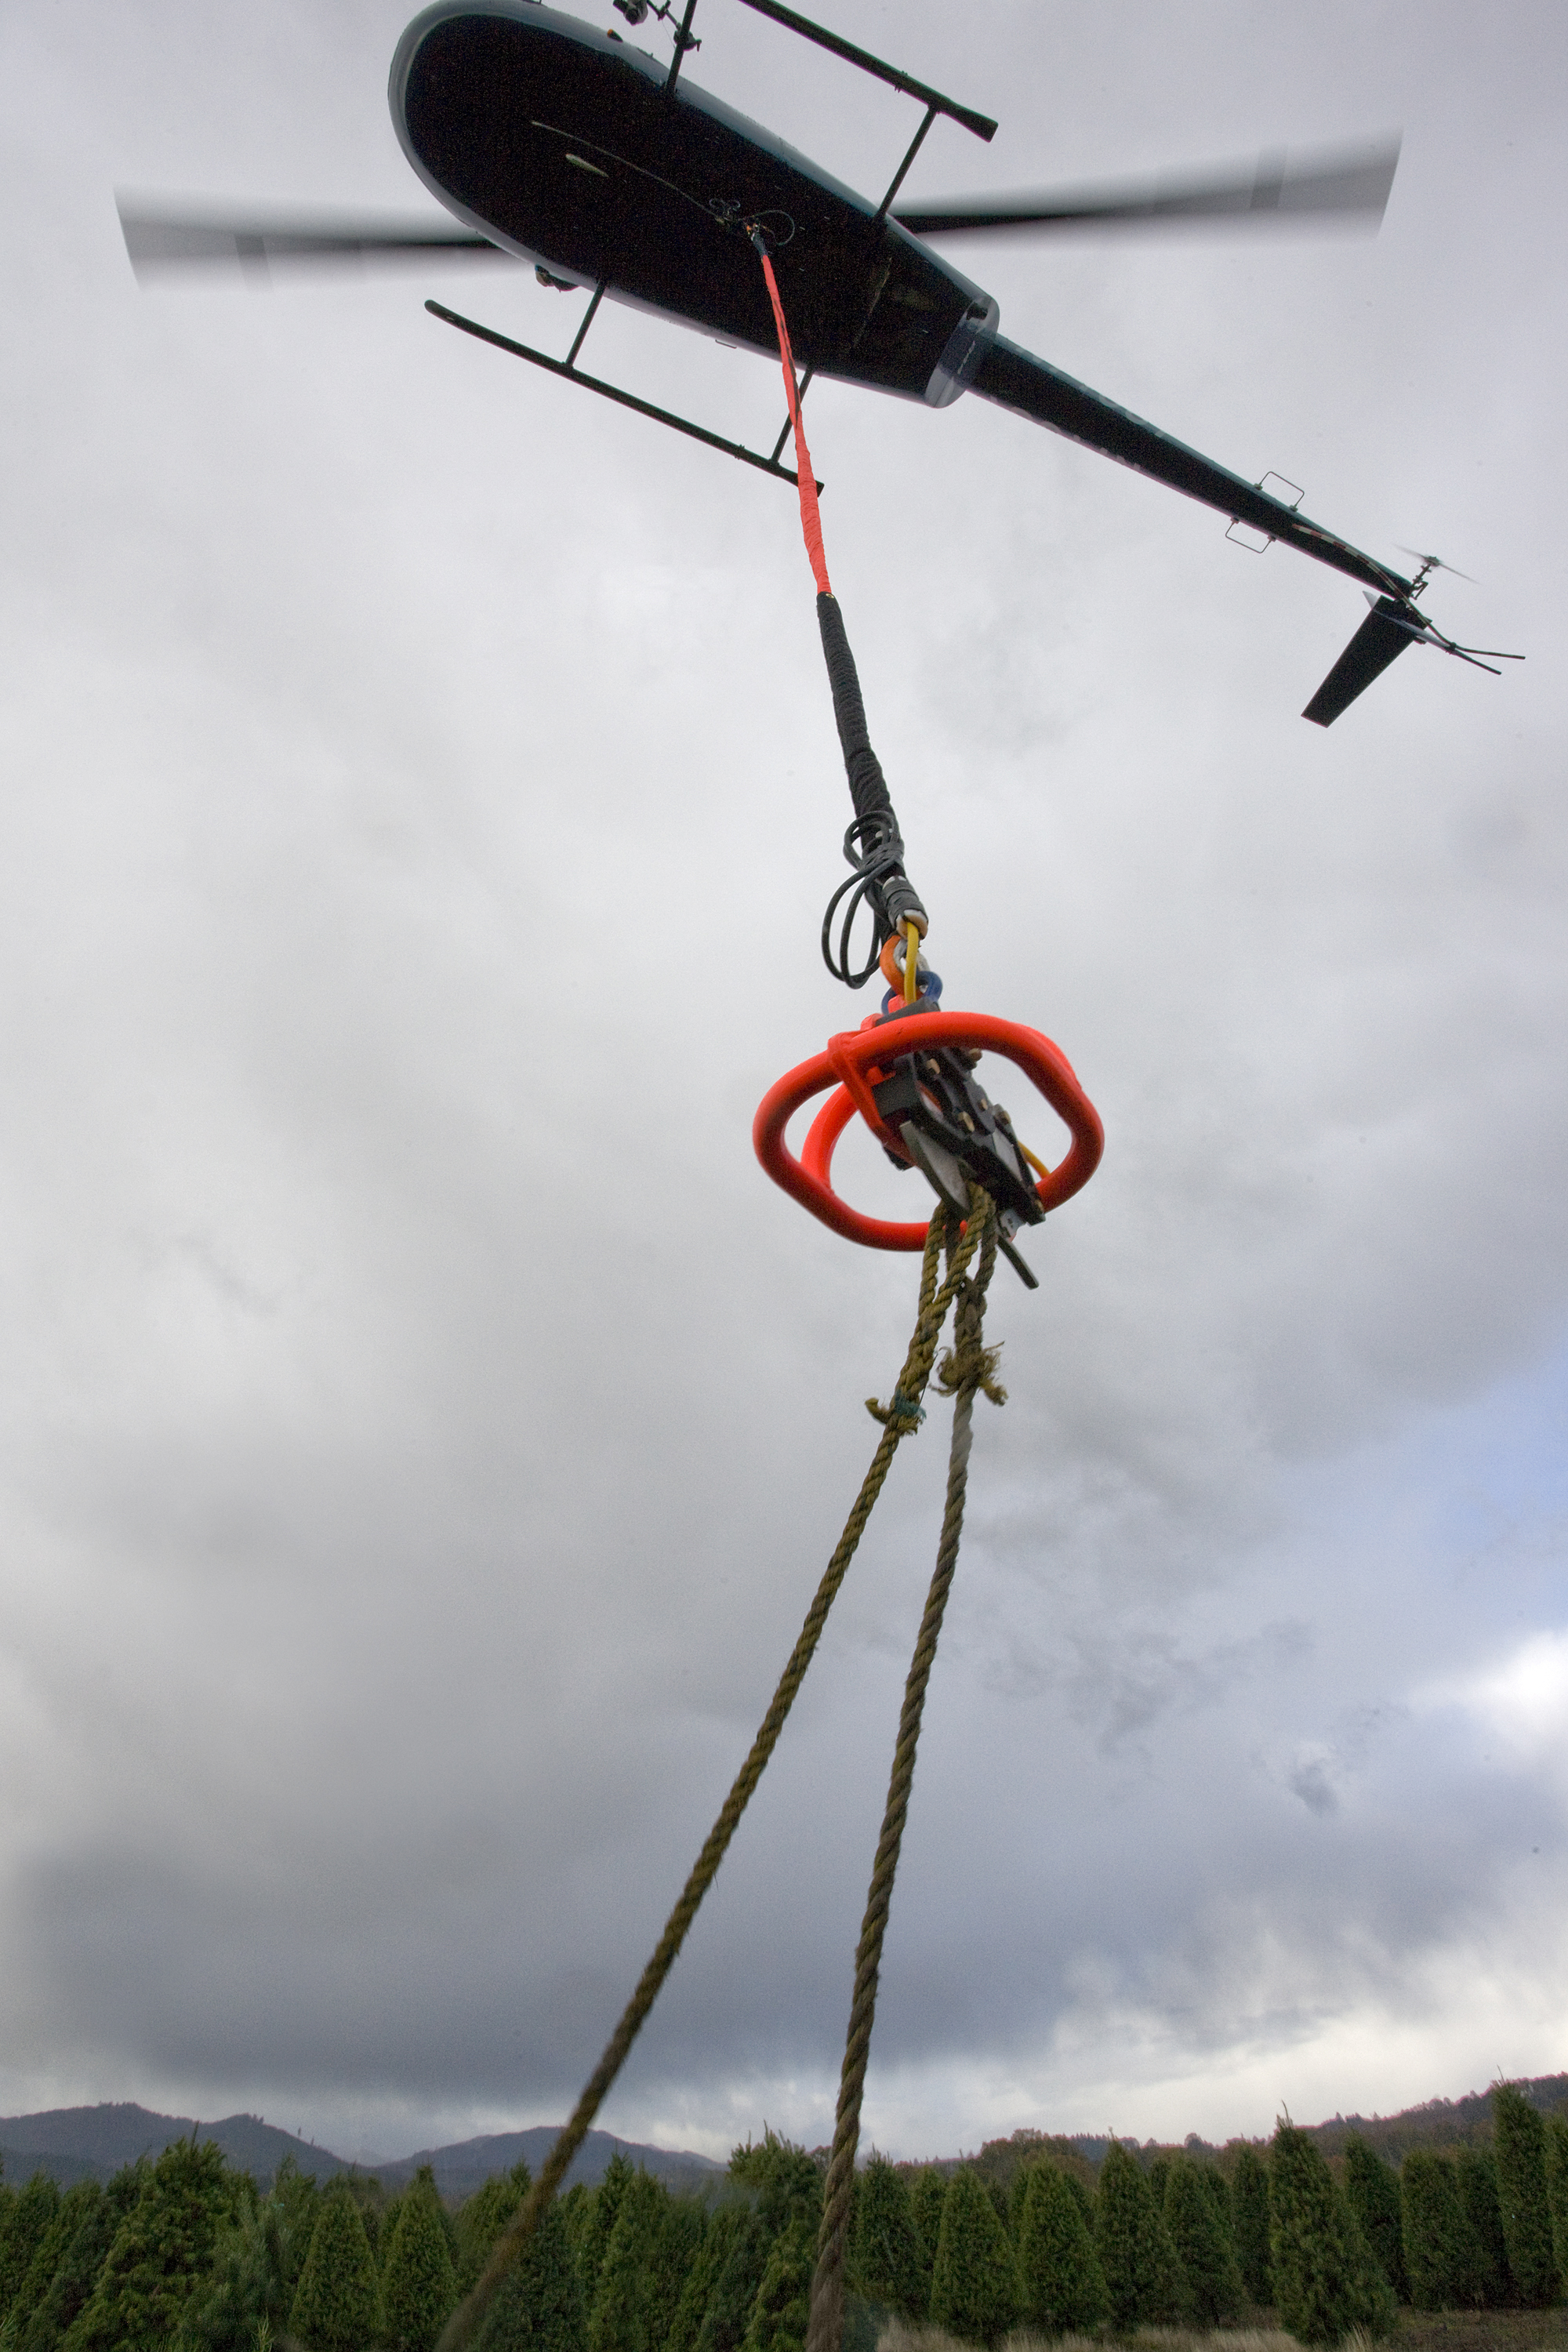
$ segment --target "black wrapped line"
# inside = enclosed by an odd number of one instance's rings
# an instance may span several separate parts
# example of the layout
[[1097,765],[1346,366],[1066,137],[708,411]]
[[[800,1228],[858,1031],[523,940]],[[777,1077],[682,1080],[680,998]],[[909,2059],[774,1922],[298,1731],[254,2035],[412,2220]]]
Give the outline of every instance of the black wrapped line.
[[[904,868],[904,845],[880,763],[870,743],[858,674],[837,599],[819,592],[816,605],[836,719],[856,816],[844,836],[844,856],[854,870],[830,898],[822,927],[822,952],[828,970],[852,989],[864,985],[877,969],[880,950],[886,940],[913,919],[923,936],[929,925],[925,908]],[[875,933],[868,957],[858,971],[850,967],[850,935],[861,904],[869,908]],[[832,937],[835,918],[847,897],[837,943]]]

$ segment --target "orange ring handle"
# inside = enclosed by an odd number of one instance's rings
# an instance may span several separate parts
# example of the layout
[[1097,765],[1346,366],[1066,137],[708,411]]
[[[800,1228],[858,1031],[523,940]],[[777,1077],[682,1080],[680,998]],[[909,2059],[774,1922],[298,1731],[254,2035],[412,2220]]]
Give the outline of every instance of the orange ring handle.
[[[921,1047],[976,1047],[1001,1055],[1021,1068],[1068,1128],[1072,1139],[1067,1156],[1034,1188],[1044,1210],[1058,1208],[1087,1183],[1103,1155],[1103,1127],[1066,1057],[1051,1040],[1033,1028],[989,1014],[937,1010],[880,1020],[874,1016],[859,1030],[832,1036],[826,1050],[784,1076],[766,1094],[753,1121],[753,1145],[763,1166],[773,1181],[835,1232],[865,1246],[909,1252],[923,1248],[929,1223],[901,1223],[868,1216],[843,1201],[831,1185],[832,1158],[838,1139],[858,1109],[880,1142],[896,1149],[897,1139],[877,1116],[869,1072]],[[816,1115],[798,1160],[784,1139],[788,1122],[802,1105],[837,1082],[834,1092]]]

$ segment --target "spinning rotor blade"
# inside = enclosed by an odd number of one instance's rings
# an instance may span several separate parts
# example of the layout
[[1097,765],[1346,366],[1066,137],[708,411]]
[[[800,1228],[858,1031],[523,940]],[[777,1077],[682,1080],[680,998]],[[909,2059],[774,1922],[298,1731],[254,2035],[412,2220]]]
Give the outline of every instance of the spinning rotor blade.
[[396,219],[334,216],[234,215],[184,210],[128,195],[118,195],[117,204],[129,257],[139,280],[188,268],[226,268],[264,278],[274,267],[336,265],[476,253],[510,259],[489,240],[443,216]]
[[1043,191],[932,205],[895,206],[891,217],[916,236],[931,237],[963,233],[1033,232],[1081,228],[1159,226],[1253,219],[1287,225],[1299,220],[1336,216],[1377,226],[1385,207],[1401,149],[1397,135],[1358,149],[1289,157],[1281,152],[1260,155],[1254,165],[1217,169],[1195,176],[1055,192]]
[[1479,584],[1472,576],[1465,573],[1437,556],[1420,550],[1405,546],[1401,543],[1403,552],[1415,556],[1427,572],[1441,571],[1465,581],[1469,584]]

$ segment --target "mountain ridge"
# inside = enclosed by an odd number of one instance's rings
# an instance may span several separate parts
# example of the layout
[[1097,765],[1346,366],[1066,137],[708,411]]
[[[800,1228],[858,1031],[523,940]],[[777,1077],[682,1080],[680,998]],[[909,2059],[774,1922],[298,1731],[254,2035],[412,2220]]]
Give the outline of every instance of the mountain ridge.
[[[391,2190],[404,2186],[426,2163],[443,2196],[459,2200],[521,2158],[536,2172],[560,2127],[542,2125],[510,2133],[484,2135],[374,2163],[356,2163],[246,2112],[210,2122],[161,2115],[133,2103],[103,2103],[0,2118],[0,2161],[13,2185],[43,2169],[63,2189],[90,2177],[104,2182],[121,2167],[193,2136],[215,2141],[230,2165],[268,2186],[286,2157],[321,2180],[347,2171],[374,2177]],[[1483,2141],[1490,2137],[1489,2092],[1469,2092],[1458,2098],[1431,2098],[1387,2116],[1338,2116],[1305,2128],[1330,2157],[1339,2156],[1353,2132],[1394,2163],[1415,2147],[1443,2149]],[[617,2152],[678,2191],[695,2189],[723,2176],[724,2166],[692,2151],[668,2150],[595,2130],[588,2132],[564,2183],[596,2184]],[[1025,2128],[1006,2139],[986,2142],[973,2161],[1001,2179],[1042,2152],[1068,2152],[1085,2168],[1098,2168],[1110,2143],[1106,2134],[1052,2135]],[[1520,2080],[1518,2087],[1542,2114],[1568,2109],[1568,2073]],[[1217,2156],[1220,2148],[1192,2133],[1184,2144],[1196,2155]],[[945,2171],[965,2159],[956,2157],[928,2159]],[[1173,2144],[1148,2140],[1144,2152]]]
[[[249,2172],[265,2188],[286,2158],[321,2180],[348,2171],[374,2176],[389,2188],[402,2187],[427,2162],[443,2194],[457,2199],[469,2194],[494,2172],[509,2170],[521,2157],[536,2170],[561,2127],[542,2125],[514,2133],[484,2136],[374,2164],[356,2163],[246,2112],[212,2121],[160,2115],[135,2103],[102,2103],[0,2118],[0,2160],[13,2184],[43,2169],[63,2189],[89,2177],[105,2183],[119,2168],[193,2136],[216,2142],[231,2167]],[[627,2142],[602,2131],[589,2131],[566,2177],[566,2185],[596,2183],[617,2151],[673,2188],[690,2189],[725,2168],[700,2155]]]

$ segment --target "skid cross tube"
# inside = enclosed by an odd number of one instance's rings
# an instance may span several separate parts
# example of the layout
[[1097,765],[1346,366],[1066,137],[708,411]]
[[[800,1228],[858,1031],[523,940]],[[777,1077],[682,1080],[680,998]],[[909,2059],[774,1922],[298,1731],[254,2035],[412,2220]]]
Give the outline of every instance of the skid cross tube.
[[898,89],[914,97],[987,142],[995,135],[998,122],[960,104],[793,10],[777,0],[741,0],[742,4]]
[[[563,362],[516,341],[431,299],[424,305],[430,314],[472,336],[715,449],[794,487],[798,487],[798,474],[777,462],[583,372],[569,361]],[[602,285],[596,291],[572,348],[574,354],[586,332],[604,289]],[[820,493],[825,486],[818,480],[816,487]]]
[[[918,1251],[926,1243],[928,1224],[877,1219],[853,1208],[832,1188],[832,1158],[839,1138],[858,1109],[881,1144],[896,1150],[896,1139],[876,1113],[870,1072],[920,1049],[977,1048],[1001,1055],[1020,1067],[1071,1131],[1072,1142],[1065,1158],[1033,1188],[1044,1211],[1057,1208],[1087,1183],[1103,1154],[1103,1127],[1065,1055],[1050,1039],[1033,1028],[984,1013],[935,1011],[872,1021],[860,1030],[835,1035],[825,1051],[777,1080],[759,1108],[753,1124],[753,1146],[766,1172],[815,1216],[841,1235],[867,1246],[893,1251]],[[815,1118],[798,1160],[785,1142],[785,1129],[796,1110],[832,1086],[835,1090]]]

